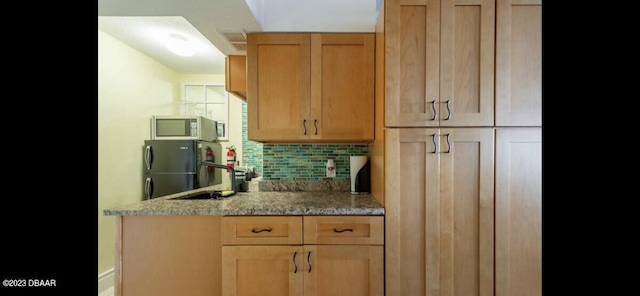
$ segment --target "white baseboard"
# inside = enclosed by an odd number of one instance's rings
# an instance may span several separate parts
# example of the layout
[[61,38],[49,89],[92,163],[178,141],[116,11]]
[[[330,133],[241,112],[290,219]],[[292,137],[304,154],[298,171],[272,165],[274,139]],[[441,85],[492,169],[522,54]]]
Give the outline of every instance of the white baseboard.
[[113,289],[114,285],[114,270],[113,268],[103,273],[98,275],[98,294],[105,291],[109,289]]

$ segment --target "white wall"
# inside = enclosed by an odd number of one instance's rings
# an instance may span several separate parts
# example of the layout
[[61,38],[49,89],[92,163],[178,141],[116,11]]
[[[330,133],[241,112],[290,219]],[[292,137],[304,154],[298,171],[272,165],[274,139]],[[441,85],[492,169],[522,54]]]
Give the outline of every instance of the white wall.
[[[103,215],[103,210],[110,208],[142,201],[143,197],[142,158],[143,140],[150,138],[150,117],[154,114],[180,114],[181,86],[183,82],[195,82],[224,83],[224,73],[217,75],[181,75],[105,33],[98,29],[98,210],[98,275],[114,268],[115,234],[115,217]],[[239,153],[241,149],[241,104],[235,96],[229,95],[229,128],[230,140],[222,143],[223,147],[235,145]]]

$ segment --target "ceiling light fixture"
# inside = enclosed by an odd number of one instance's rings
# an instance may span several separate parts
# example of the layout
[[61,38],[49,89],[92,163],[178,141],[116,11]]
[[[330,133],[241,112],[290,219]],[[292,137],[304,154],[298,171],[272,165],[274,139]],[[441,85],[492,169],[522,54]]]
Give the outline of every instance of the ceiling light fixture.
[[192,43],[188,41],[186,37],[178,34],[170,34],[166,39],[165,43],[168,49],[174,53],[178,55],[187,57],[192,56],[197,52],[197,47]]

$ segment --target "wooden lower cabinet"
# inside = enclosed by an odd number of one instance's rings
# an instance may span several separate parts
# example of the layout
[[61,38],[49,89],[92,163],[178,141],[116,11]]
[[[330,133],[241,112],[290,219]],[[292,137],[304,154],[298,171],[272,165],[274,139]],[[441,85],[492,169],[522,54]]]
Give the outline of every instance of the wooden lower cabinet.
[[363,296],[384,295],[384,246],[352,245],[304,245],[304,252],[308,261],[304,273],[304,296]]
[[[320,237],[332,236],[333,244],[297,244],[293,245],[269,244],[274,240],[264,233],[264,242],[255,241],[247,245],[226,245],[230,240],[223,235],[222,260],[222,295],[231,296],[269,296],[299,295],[310,296],[357,296],[384,295],[384,247],[381,240],[383,233],[383,217],[345,216],[343,222],[340,216],[322,216],[320,220],[304,221],[305,217],[297,216],[305,226],[305,233],[315,233]],[[255,235],[254,239],[260,239],[260,229],[297,229],[297,222],[292,221],[291,227],[282,226],[282,217],[262,217],[223,217],[223,233],[235,233],[240,229],[252,229],[247,234],[251,233]],[[355,232],[359,240],[374,236],[373,240],[380,238],[380,243],[372,245],[364,244],[341,244],[339,239],[342,234],[347,242],[353,242]],[[331,233],[324,231],[327,225],[332,225]],[[268,223],[269,218],[273,218],[273,224]],[[255,218],[255,227],[250,226]],[[318,227],[309,228],[307,224]],[[224,218],[229,218],[229,222],[225,222]],[[227,229],[234,226],[235,230]],[[285,236],[295,236],[290,233]]]
[[452,296],[456,295],[503,296],[541,296],[541,199],[542,153],[540,128],[426,128],[414,129],[394,128],[385,130],[386,151],[385,162],[386,173],[385,196],[385,268],[387,296],[422,295]]
[[268,246],[223,246],[223,272],[222,276],[223,288],[223,295],[252,296],[274,296],[297,295],[313,296],[317,295],[354,296],[384,295],[383,291],[384,275],[383,261],[384,251],[382,246],[331,245],[287,246]]
[[223,246],[222,251],[223,265],[222,284],[222,295],[266,296],[271,295],[302,295],[303,288],[304,264],[302,246]]
[[117,232],[115,274],[115,295],[134,296],[157,296],[194,295],[212,296],[221,295],[221,259],[220,222],[221,216],[118,216],[117,221]]

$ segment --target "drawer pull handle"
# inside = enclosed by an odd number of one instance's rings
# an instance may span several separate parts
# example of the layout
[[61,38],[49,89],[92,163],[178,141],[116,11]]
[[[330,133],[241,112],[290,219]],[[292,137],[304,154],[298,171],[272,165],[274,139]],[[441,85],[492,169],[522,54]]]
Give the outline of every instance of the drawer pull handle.
[[272,230],[271,228],[265,229],[256,230],[255,227],[253,230],[252,228],[252,233],[258,233],[266,231],[267,232],[271,232]]
[[336,228],[334,228],[334,232],[339,233],[345,232],[346,231],[353,232],[353,229],[352,228],[342,229],[344,230],[339,230]]
[[295,265],[294,273],[297,273],[297,269],[298,269],[296,261],[296,258],[297,252],[294,252],[293,259],[294,267]]
[[311,252],[308,253],[307,261],[308,259],[309,271],[308,271],[310,274],[312,267],[311,268],[310,258]]

